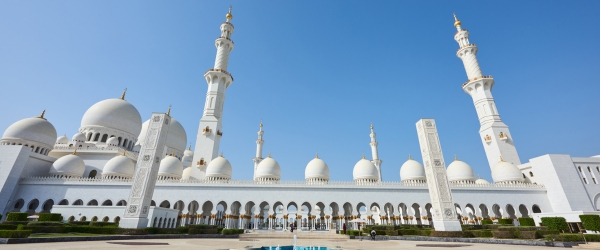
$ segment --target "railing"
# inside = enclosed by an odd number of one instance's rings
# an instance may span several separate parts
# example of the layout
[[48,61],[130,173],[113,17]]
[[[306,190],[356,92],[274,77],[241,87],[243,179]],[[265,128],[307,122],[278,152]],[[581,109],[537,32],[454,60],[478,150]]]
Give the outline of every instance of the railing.
[[116,150],[118,154],[122,154],[124,150],[125,151],[126,151],[126,155],[132,158],[137,159],[138,155],[138,151],[132,151],[126,150],[122,148],[118,146],[107,146],[103,147],[93,146],[84,146],[80,147],[70,146],[59,146],[55,145],[52,149],[59,150],[73,150],[77,149],[80,153],[81,152],[88,150],[89,150],[111,151]]
[[470,79],[461,86],[463,87],[469,83],[476,80],[483,79],[489,79],[494,78],[490,75],[488,76],[483,76],[477,77]]
[[230,78],[231,76],[233,81],[233,79],[232,75],[228,72],[222,69],[216,69],[212,68],[208,70],[205,73],[205,74],[211,71],[215,71],[224,73],[230,76]]
[[473,47],[477,45],[475,44],[468,44],[463,46],[462,46],[457,49],[457,52],[462,49],[468,47]]
[[232,26],[233,29],[234,27],[234,25],[232,23],[228,22],[224,22],[221,24],[227,24],[231,26]]
[[222,38],[232,42],[232,44],[235,44],[230,38],[222,36],[221,36],[216,39]]

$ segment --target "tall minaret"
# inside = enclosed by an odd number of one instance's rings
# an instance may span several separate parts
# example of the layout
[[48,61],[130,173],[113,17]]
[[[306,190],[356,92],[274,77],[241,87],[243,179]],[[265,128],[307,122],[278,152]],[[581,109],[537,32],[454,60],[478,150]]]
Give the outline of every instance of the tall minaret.
[[371,140],[370,144],[372,152],[372,158],[373,160],[371,161],[376,167],[378,171],[378,175],[380,183],[382,181],[381,170],[380,166],[381,166],[382,161],[378,156],[378,143],[376,140],[376,133],[374,132],[374,128],[372,124],[370,126],[371,132],[370,134]]
[[458,29],[453,38],[457,41],[460,47],[457,52],[457,56],[462,60],[468,77],[468,81],[462,85],[463,90],[472,97],[481,126],[479,132],[491,169],[495,166],[501,157],[507,161],[517,165],[521,163],[513,140],[507,125],[503,123],[496,107],[494,99],[491,92],[494,84],[494,79],[490,76],[483,76],[482,72],[476,57],[478,49],[476,45],[469,42],[469,32],[461,28],[461,23],[454,14],[455,21],[454,26]]
[[254,157],[253,159],[254,165],[254,175],[253,179],[255,179],[256,170],[258,165],[264,158],[262,158],[262,150],[264,142],[264,141],[262,138],[262,137],[264,133],[262,129],[263,127],[262,121],[261,121],[258,133],[258,138],[256,141],[257,146],[255,159]]
[[222,116],[226,90],[233,82],[233,78],[227,70],[229,55],[234,47],[234,43],[230,38],[234,30],[233,26],[230,22],[232,18],[231,6],[226,16],[226,21],[221,24],[221,36],[216,39],[215,44],[217,51],[214,67],[208,70],[204,75],[206,82],[207,80],[208,87],[203,115],[200,121],[199,130],[197,136],[193,162],[197,165],[207,165],[210,161],[218,156],[219,146],[222,134]]

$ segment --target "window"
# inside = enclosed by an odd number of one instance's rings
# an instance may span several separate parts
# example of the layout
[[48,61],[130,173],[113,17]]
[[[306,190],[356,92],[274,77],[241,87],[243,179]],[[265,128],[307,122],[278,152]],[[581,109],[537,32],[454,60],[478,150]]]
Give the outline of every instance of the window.
[[530,177],[534,177],[534,174],[530,171],[529,173]]
[[594,183],[594,184],[598,184],[596,178],[592,178]]
[[587,169],[591,174],[591,170],[589,166],[588,165]]
[[586,178],[584,176],[583,180],[585,184],[588,184],[588,182]]
[[580,165],[579,167],[578,165],[578,169],[581,174],[582,171]]

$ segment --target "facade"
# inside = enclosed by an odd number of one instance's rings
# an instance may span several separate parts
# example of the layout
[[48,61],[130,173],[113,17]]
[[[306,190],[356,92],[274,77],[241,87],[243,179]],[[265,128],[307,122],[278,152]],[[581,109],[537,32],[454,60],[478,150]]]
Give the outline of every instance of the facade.
[[[0,141],[0,204],[4,204],[2,213],[21,211],[31,214],[50,211],[62,214],[64,220],[88,220],[119,221],[126,218],[140,218],[140,210],[131,210],[134,205],[143,210],[147,220],[137,219],[147,226],[168,227],[190,224],[222,224],[229,228],[243,228],[284,230],[294,223],[300,230],[328,230],[341,227],[342,223],[358,218],[380,224],[428,224],[441,220],[435,209],[455,208],[442,221],[449,227],[455,227],[456,223],[475,223],[482,218],[503,218],[534,217],[538,223],[541,216],[565,216],[571,222],[579,222],[578,214],[600,211],[600,157],[583,158],[566,155],[546,155],[534,158],[522,165],[508,127],[502,121],[491,93],[494,79],[483,75],[476,57],[477,47],[469,42],[469,34],[455,16],[455,39],[459,44],[457,55],[464,63],[469,80],[461,86],[473,99],[481,126],[480,135],[492,172],[493,182],[476,178],[470,165],[458,159],[434,172],[426,171],[431,160],[424,159],[425,166],[410,157],[399,169],[401,181],[381,180],[382,161],[378,155],[375,130],[372,125],[370,134],[371,160],[364,156],[354,165],[352,181],[338,182],[330,181],[330,170],[326,163],[316,155],[314,159],[309,159],[305,171],[305,180],[281,181],[281,167],[271,155],[263,158],[263,124],[259,128],[254,163],[254,177],[250,180],[231,180],[233,167],[224,155],[218,155],[223,124],[222,119],[226,89],[233,83],[233,77],[227,70],[229,54],[233,49],[232,35],[233,29],[231,8],[220,28],[221,36],[216,40],[217,54],[214,67],[204,74],[208,85],[204,112],[200,120],[194,151],[187,149],[187,132],[169,112],[158,114],[171,122],[157,133],[151,120],[142,122],[140,113],[125,97],[103,100],[90,107],[83,116],[80,129],[70,138],[57,135],[54,127],[43,115],[18,121],[6,129]],[[437,193],[450,191],[450,199],[441,204],[431,193],[431,187],[436,187]],[[143,163],[148,155],[156,155],[155,168]],[[138,176],[143,174],[146,185],[138,185]],[[441,156],[441,144],[436,155],[431,154],[432,159]],[[445,189],[433,184],[443,180]],[[148,154],[149,145],[158,145]],[[431,179],[434,173],[442,179]],[[357,226],[349,222],[349,229]]]

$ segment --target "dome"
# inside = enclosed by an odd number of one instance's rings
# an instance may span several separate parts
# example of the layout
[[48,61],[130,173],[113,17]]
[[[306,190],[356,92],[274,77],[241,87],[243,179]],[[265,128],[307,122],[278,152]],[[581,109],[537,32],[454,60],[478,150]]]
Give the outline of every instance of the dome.
[[66,138],[66,135],[64,135],[59,137],[58,137],[56,141],[56,144],[68,144],[69,140],[67,136]]
[[[184,152],[187,141],[187,135],[182,125],[174,118],[172,118],[167,136],[166,146],[171,149],[176,150],[180,152]],[[141,145],[145,140],[146,133],[149,125],[150,120],[146,120],[142,125],[141,131],[138,138],[136,145]],[[193,151],[192,154],[193,156]]]
[[117,146],[119,145],[119,141],[117,137],[112,137],[110,138],[106,141],[106,143],[107,145],[112,146]]
[[511,163],[502,160],[497,164],[496,164],[492,170],[492,177],[495,183],[500,182],[523,182],[524,180],[523,174],[521,172],[516,166]]
[[227,179],[231,179],[232,173],[232,167],[229,161],[221,155],[210,162],[207,167],[205,173],[206,178],[214,178]]
[[58,159],[53,163],[51,168],[49,172],[49,175],[69,176],[74,177],[82,177],[85,171],[85,164],[83,160],[78,156],[75,153],[73,154],[66,155]]
[[52,124],[42,117],[33,117],[31,118],[26,118],[18,121],[9,126],[5,131],[2,137],[2,140],[6,140],[17,139],[40,143],[47,147],[52,147],[57,139],[57,134],[55,129]]
[[455,181],[474,181],[476,180],[474,171],[473,170],[468,164],[455,158],[455,160],[449,165],[447,169],[447,173],[448,181],[452,182]]
[[269,156],[261,161],[258,165],[256,171],[256,178],[259,179],[273,179],[278,180],[280,179],[281,171],[280,166],[275,159],[271,158],[270,155]]
[[402,181],[415,180],[426,180],[426,178],[424,168],[420,163],[416,161],[409,157],[409,159],[401,166],[400,171],[400,178]]
[[485,184],[487,185],[491,183],[486,180],[481,178],[478,179],[474,182],[477,184],[483,185],[481,184]]
[[77,142],[85,142],[87,139],[85,135],[86,134],[80,133],[78,133],[74,135],[73,136],[71,140]]
[[180,160],[177,158],[173,156],[167,156],[161,161],[159,169],[158,176],[164,177],[177,178],[181,178],[182,176],[183,170],[183,166]]
[[205,175],[198,167],[191,166],[183,170],[183,172],[182,179],[187,180],[189,179],[194,180],[200,180],[204,179]]
[[101,127],[113,129],[130,134],[134,137],[140,136],[139,135],[142,123],[140,114],[136,108],[130,103],[122,99],[116,98],[112,99],[107,99],[99,102],[91,106],[84,114],[81,123],[81,127]]
[[189,148],[188,146],[188,149],[184,151],[184,156],[193,156],[194,154],[193,150],[192,152],[191,149],[191,144]]
[[102,173],[103,176],[115,176],[127,178],[132,178],[134,175],[134,167],[135,165],[131,159],[124,155],[121,155],[114,157],[107,162],[104,166]]
[[370,161],[364,158],[364,155],[363,158],[356,163],[353,170],[353,179],[356,180],[362,180],[364,179],[378,181],[379,177],[377,169],[374,164]]
[[318,154],[317,157],[311,160],[307,165],[305,169],[305,179],[316,179],[329,180],[330,178],[330,172],[328,166],[322,159],[318,158]]
[[189,150],[191,149],[189,147],[188,149],[184,151],[184,156],[183,156],[181,161],[184,166],[188,166],[192,163],[193,159],[193,151]]

